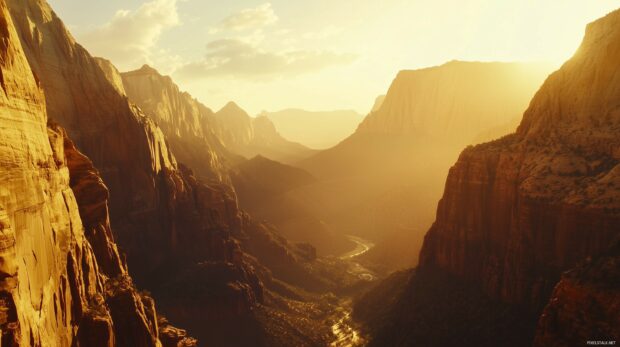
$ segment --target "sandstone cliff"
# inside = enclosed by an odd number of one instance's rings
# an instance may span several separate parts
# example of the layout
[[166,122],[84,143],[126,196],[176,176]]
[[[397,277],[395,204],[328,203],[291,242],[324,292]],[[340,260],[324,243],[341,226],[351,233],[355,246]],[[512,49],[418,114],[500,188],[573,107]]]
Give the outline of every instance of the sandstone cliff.
[[181,92],[177,86],[170,77],[161,75],[154,69],[146,65],[140,69],[119,75],[130,100],[138,105],[145,113],[149,117],[155,121],[162,130],[170,144],[171,149],[179,161],[193,168],[200,177],[219,180],[227,180],[226,161],[232,155],[224,147],[221,141],[215,134],[217,127],[212,111],[185,92]]
[[[299,334],[305,306],[296,311],[281,306],[293,292],[283,281],[323,285],[319,276],[311,274],[312,247],[291,245],[272,229],[254,221],[239,209],[233,190],[221,176],[206,181],[187,166],[177,163],[173,148],[152,115],[147,116],[140,108],[130,103],[125,93],[130,93],[124,82],[121,86],[117,70],[107,61],[93,58],[73,38],[44,0],[11,0],[7,2],[29,65],[49,102],[44,106],[50,118],[62,125],[75,143],[68,152],[76,160],[69,165],[83,181],[71,181],[81,205],[87,236],[92,243],[106,246],[95,249],[94,256],[101,257],[102,271],[127,272],[125,262],[116,247],[108,243],[115,239],[126,256],[128,268],[139,286],[149,290],[171,322],[181,323],[204,344],[246,345],[250,342],[273,338],[325,340],[327,327],[318,325],[316,329]],[[158,330],[162,342],[173,345],[191,345],[196,343],[183,330],[172,327],[164,317],[156,318],[153,300],[147,295],[136,296],[130,277],[123,273],[106,283],[105,292],[112,319],[120,319],[120,323],[114,325],[115,335],[138,339],[148,336],[140,326]],[[157,119],[170,135],[205,131],[204,124],[193,123],[194,113],[182,111],[190,103],[187,94],[176,100],[176,90],[164,88],[174,106],[174,112]],[[219,174],[219,162],[212,161],[199,168]],[[101,175],[104,186],[87,159],[73,152],[75,148],[88,156]],[[143,324],[134,316],[121,314],[123,309],[144,313]],[[110,215],[105,215],[106,207],[98,199],[108,199]],[[95,333],[84,331],[84,337],[93,338]],[[98,320],[94,317],[94,329],[99,329]],[[142,342],[126,343],[140,346]]]
[[[204,186],[194,178],[190,172],[179,167],[165,140],[161,129],[138,108],[130,104],[125,96],[119,93],[119,86],[110,82],[118,79],[111,78],[114,68],[101,69],[102,61],[98,62],[76,43],[53,12],[44,1],[33,0],[24,2],[11,0],[9,8],[17,24],[26,54],[48,100],[47,110],[50,117],[65,127],[79,149],[88,155],[100,172],[110,191],[111,224],[128,256],[130,266],[143,280],[175,254],[180,253],[189,258],[231,259],[231,250],[225,245],[228,235],[219,236],[222,244],[218,249],[209,233],[202,230],[225,226],[227,230],[239,223],[235,201],[222,186]],[[190,246],[183,243],[194,236]]]
[[[588,26],[582,45],[573,57],[549,77],[534,97],[516,133],[495,141],[465,149],[450,171],[435,222],[426,235],[420,257],[420,264],[391,313],[390,323],[379,328],[374,345],[426,341],[439,345],[448,345],[459,341],[479,346],[523,346],[534,342],[538,346],[580,346],[591,340],[616,340],[620,334],[617,311],[620,294],[618,287],[618,247],[610,248],[620,237],[620,111],[617,104],[620,99],[620,11],[616,11]],[[443,328],[440,334],[425,331],[424,326],[430,322],[449,322],[449,328]]]
[[163,76],[153,68],[146,65],[139,69],[121,74],[125,90],[131,102],[135,103],[152,119],[160,126],[177,158],[194,169],[198,175],[225,181],[227,168],[241,160],[235,154],[250,158],[258,154],[280,161],[294,161],[309,156],[311,151],[303,146],[286,140],[279,135],[272,123],[266,119],[250,117],[247,113],[235,104],[231,102],[215,114],[207,107],[185,92],[181,92],[179,88],[169,76]]
[[[110,225],[117,240],[127,255],[127,261],[132,274],[142,287],[152,290],[159,288],[162,271],[180,266],[206,261],[224,262],[251,274],[252,270],[241,261],[238,246],[230,234],[240,226],[241,217],[229,188],[220,184],[206,185],[194,178],[191,171],[177,165],[175,157],[169,149],[161,129],[139,109],[129,103],[114,75],[116,71],[104,61],[97,61],[75,42],[60,20],[44,1],[34,0],[24,1],[10,0],[8,4],[29,63],[49,102],[46,106],[49,117],[64,126],[78,148],[91,159],[109,190],[110,224],[102,215],[102,205],[89,199],[108,195],[99,183],[83,174],[93,182],[83,184],[84,193],[77,196],[86,202],[80,211],[85,213],[88,235],[92,235],[95,243],[111,240]],[[109,258],[101,264],[111,271],[118,271],[122,263],[116,257],[116,248],[98,249],[98,254]],[[126,281],[121,281],[110,291],[118,294],[119,299],[113,307],[130,307]],[[253,305],[256,295],[238,298],[245,301],[236,305]],[[74,165],[79,173],[84,165],[78,161]],[[234,289],[230,288],[225,294],[236,298]],[[117,327],[125,329],[130,321]],[[228,283],[226,278],[221,278],[222,284]],[[260,287],[254,286],[252,290],[261,291]],[[168,297],[158,292],[164,300]]]
[[611,249],[598,257],[587,259],[577,267],[562,275],[562,279],[554,290],[548,304],[541,315],[536,333],[534,346],[542,347],[583,346],[589,341],[618,341],[620,337],[620,297],[618,285],[620,281],[620,242]]
[[1,311],[0,320],[2,345],[43,346],[160,346],[154,306],[145,307],[149,299],[138,294],[131,283],[110,232],[107,211],[107,190],[89,160],[77,151],[62,129],[54,125],[46,126],[47,120],[44,97],[25,57],[4,0],[0,0],[0,74],[1,78],[0,101],[1,142],[0,147],[0,227],[2,234],[0,299]]
[[620,111],[617,104],[620,94],[620,78],[617,73],[620,54],[620,12],[615,12],[589,26],[582,45],[573,58],[550,76],[533,99],[516,133],[497,141],[466,149],[450,171],[444,195],[438,207],[437,220],[427,235],[420,259],[423,266],[435,266],[476,282],[490,295],[504,301],[541,309],[562,272],[586,257],[598,254],[605,250],[620,230],[620,157],[618,153],[620,142]]
[[549,77],[533,98],[516,132],[498,140],[465,149],[449,173],[443,197],[438,206],[436,220],[426,235],[418,268],[406,280],[404,287],[390,290],[400,297],[382,317],[365,311],[366,299],[371,304],[391,282],[380,285],[359,302],[358,313],[374,336],[371,346],[421,344],[429,345],[524,346],[583,346],[589,341],[617,340],[620,333],[617,311],[620,295],[618,284],[618,265],[620,229],[620,109],[617,104],[620,99],[620,9],[589,25],[583,43],[573,57]]
[[527,106],[533,94],[549,71],[545,65],[514,63],[487,63],[452,61],[443,65],[424,69],[400,71],[378,108],[369,114],[359,127],[358,132],[367,132],[397,134],[406,134],[431,140],[439,140],[461,146],[469,144],[482,130],[501,125],[520,115]]

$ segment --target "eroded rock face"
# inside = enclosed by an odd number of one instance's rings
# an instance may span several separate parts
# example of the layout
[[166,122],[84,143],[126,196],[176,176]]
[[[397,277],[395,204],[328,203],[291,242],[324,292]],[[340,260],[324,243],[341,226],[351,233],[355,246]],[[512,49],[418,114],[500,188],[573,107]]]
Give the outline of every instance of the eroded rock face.
[[549,72],[549,68],[543,65],[511,63],[487,63],[452,61],[440,66],[416,70],[401,71],[394,80],[387,94],[382,98],[378,98],[372,111],[359,126],[357,133],[372,133],[405,134],[433,141],[440,141],[460,146],[468,145],[481,131],[501,125],[518,116],[525,110],[531,97]]
[[[620,234],[620,109],[618,105],[620,96],[620,10],[589,25],[582,45],[574,56],[549,77],[532,101],[516,133],[496,141],[466,149],[450,171],[444,195],[439,204],[436,221],[426,236],[420,258],[422,268],[443,270],[478,287],[493,299],[529,308],[534,313],[541,312],[562,272],[571,268],[584,259],[602,254]],[[568,276],[556,287],[555,298],[548,306],[548,311],[557,313],[559,327],[549,334],[570,334],[566,320],[567,311],[582,309],[583,300],[617,302],[618,289],[599,294],[593,287],[609,285],[615,278],[602,276],[585,282],[577,281]],[[556,343],[546,339],[544,345],[562,345],[563,338],[585,336],[606,319],[605,315],[583,311],[579,324],[582,329],[564,337],[556,335]],[[545,318],[542,324],[552,329],[553,318]],[[610,262],[608,266],[617,267],[617,263]]]
[[[127,262],[134,278],[142,286],[168,299],[168,294],[157,290],[161,285],[161,274],[206,261],[221,262],[251,273],[252,269],[242,262],[238,244],[230,236],[240,228],[241,216],[230,188],[220,183],[206,184],[195,178],[191,171],[178,164],[167,143],[161,129],[123,94],[116,71],[107,61],[93,59],[71,36],[44,0],[9,0],[8,4],[29,63],[49,102],[46,107],[49,117],[64,126],[78,149],[88,157],[101,174],[104,185],[97,177],[87,159],[78,155],[70,145],[66,146],[76,178],[71,184],[81,205],[79,210],[85,222],[88,240],[98,245],[95,255],[102,258],[102,270],[114,276],[114,282],[106,286],[105,302],[112,318],[121,317],[123,324],[114,326],[114,334],[123,336],[123,340],[116,339],[118,345],[124,344],[129,333],[139,346],[150,339],[142,331],[149,329],[156,332],[157,321],[152,314],[139,317],[122,315],[123,310],[142,310],[152,312],[144,297],[134,292],[122,258],[109,243],[115,237],[127,255]],[[94,315],[90,321],[90,330],[103,331],[98,316]],[[248,299],[243,305],[251,306],[257,303]],[[110,216],[105,215],[107,198]],[[74,264],[82,264],[83,260],[76,258]],[[236,292],[231,288],[228,294],[232,295]]]
[[542,347],[579,346],[586,345],[588,341],[618,341],[620,337],[620,295],[619,291],[620,277],[620,242],[608,252],[594,259],[588,259],[574,269],[564,274],[561,280],[554,290],[550,300],[540,318],[534,345]]
[[109,193],[98,172],[93,166],[92,162],[84,155],[79,152],[63,131],[64,151],[70,174],[70,185],[76,198],[79,208],[86,235],[94,250],[97,254],[97,258],[99,265],[107,276],[112,277],[127,274],[127,269],[120,255],[113,236],[110,224],[108,207]]
[[[9,9],[15,21],[27,58],[49,101],[46,107],[49,117],[64,127],[78,148],[91,159],[111,193],[109,200],[111,223],[119,240],[123,243],[123,238],[135,232],[142,234],[162,234],[159,210],[163,208],[164,202],[159,200],[159,194],[165,181],[159,178],[164,170],[176,171],[176,162],[169,150],[160,129],[127,101],[109,81],[97,62],[79,45],[75,42],[60,20],[44,1],[8,1]],[[140,254],[125,246],[129,255]]]
[[154,69],[146,65],[140,69],[117,75],[122,82],[131,102],[135,103],[160,126],[170,144],[172,150],[179,161],[193,168],[200,177],[222,181],[227,181],[227,174],[225,168],[225,163],[230,154],[216,135],[217,127],[212,111],[185,92],[181,92],[177,86],[170,77],[161,75]]
[[284,161],[298,160],[313,152],[302,145],[288,141],[279,134],[271,121],[263,117],[253,118],[232,101],[216,113],[213,112],[186,92],[182,92],[169,76],[163,76],[153,68],[146,65],[138,70],[122,73],[122,79],[129,99],[145,111],[145,114],[155,120],[162,129],[171,145],[173,151],[179,160],[193,168],[200,177],[217,178],[226,182],[227,177],[226,172],[227,166],[241,160],[238,155],[250,158],[260,154],[275,160]]
[[620,96],[620,75],[616,73],[620,56],[620,12],[616,12],[589,26],[584,42],[575,56],[549,78],[534,98],[516,134],[500,140],[465,150],[451,170],[446,185],[446,190],[438,208],[437,220],[427,235],[421,257],[423,266],[435,266],[479,283],[490,295],[506,301],[540,308],[546,301],[561,272],[570,268],[585,257],[601,253],[620,232],[620,157],[617,152],[620,145],[620,110],[616,107]]
[[[156,325],[136,326],[129,335],[118,329],[121,319],[144,321],[151,319],[141,306],[125,306],[115,309],[110,304],[117,296],[106,291],[111,276],[126,276],[126,270],[119,257],[112,239],[105,234],[107,223],[107,192],[87,159],[75,149],[63,130],[54,125],[47,126],[44,96],[37,83],[24,54],[4,0],[0,4],[0,69],[1,73],[0,108],[1,136],[0,155],[0,228],[2,232],[0,258],[0,292],[2,345],[45,346],[159,346]],[[140,298],[128,278],[126,293],[129,302],[139,302]],[[86,199],[84,195],[86,191],[97,192]],[[106,266],[99,268],[99,257]],[[96,232],[103,232],[104,236],[97,236]]]
[[386,325],[369,321],[369,328],[377,329],[371,346],[420,343],[430,345],[523,346],[533,343],[537,346],[582,346],[589,340],[617,340],[620,333],[617,314],[620,291],[618,284],[618,239],[620,235],[620,109],[617,104],[620,99],[620,11],[616,11],[589,25],[582,45],[573,57],[547,79],[530,104],[516,133],[495,141],[467,148],[450,171],[434,224],[427,233],[420,256],[420,264],[391,310]]
[[[422,265],[435,266],[478,283],[492,296],[516,304],[525,304],[536,310],[544,305],[561,272],[571,267],[587,256],[601,253],[618,234],[620,223],[618,215],[618,186],[617,170],[618,160],[599,155],[590,171],[579,173],[570,168],[576,163],[587,162],[589,154],[582,154],[560,145],[549,143],[542,146],[523,144],[514,135],[503,140],[464,151],[456,165],[451,169],[444,196],[439,204],[437,220],[427,234],[421,256]],[[560,160],[569,164],[555,165]]]
[[[130,267],[142,282],[148,280],[155,270],[166,263],[172,256],[183,255],[183,259],[207,259],[230,260],[232,251],[226,245],[229,231],[237,226],[239,218],[234,196],[230,196],[226,187],[201,185],[188,171],[180,169],[159,127],[137,107],[130,104],[119,85],[116,70],[105,61],[92,58],[69,34],[60,20],[43,0],[11,1],[9,8],[18,26],[18,31],[28,59],[48,99],[53,101],[47,105],[48,116],[65,127],[78,148],[91,159],[109,190],[110,221],[115,234],[127,254]],[[95,228],[106,229],[106,221],[100,219],[99,206],[84,206],[85,212]],[[97,182],[77,190],[86,189],[85,198],[107,194]]]

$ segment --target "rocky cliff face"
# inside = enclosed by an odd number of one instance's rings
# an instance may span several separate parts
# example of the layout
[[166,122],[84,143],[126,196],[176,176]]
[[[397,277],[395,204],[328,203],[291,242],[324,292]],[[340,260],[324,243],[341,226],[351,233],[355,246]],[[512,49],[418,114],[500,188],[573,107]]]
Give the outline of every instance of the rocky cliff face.
[[[527,307],[534,313],[539,312],[547,301],[562,272],[573,267],[582,260],[603,253],[620,234],[620,124],[620,78],[618,62],[620,58],[620,10],[589,25],[583,42],[577,53],[556,72],[550,76],[533,99],[516,133],[496,141],[466,149],[450,171],[444,195],[438,207],[437,219],[426,236],[420,258],[421,267],[443,270],[480,288],[489,296],[500,301]],[[598,294],[593,293],[592,278],[576,282],[569,275],[556,289],[556,300],[547,306],[549,311],[556,310],[560,333],[568,333],[568,324],[578,324],[583,328],[574,334],[595,336],[595,329],[606,318],[604,314],[580,316],[581,323],[562,321],[571,307],[580,308],[587,297],[614,302],[619,294],[617,290]],[[611,284],[614,277],[596,277],[597,285]],[[554,318],[544,318],[541,323],[549,327]],[[567,305],[559,308],[560,300]]]
[[279,134],[273,124],[267,117],[261,116],[254,118],[250,117],[246,112],[233,102],[230,102],[214,114],[219,126],[218,136],[230,150],[247,158],[251,158],[257,155],[261,155],[270,159],[286,163],[292,163],[308,157],[314,152],[303,145],[294,142],[288,141]]
[[177,86],[170,77],[161,75],[154,69],[146,65],[140,69],[122,74],[122,82],[130,100],[138,105],[149,117],[155,121],[162,130],[170,144],[171,149],[179,161],[193,168],[200,177],[222,181],[227,181],[225,161],[231,155],[224,147],[220,139],[216,137],[217,126],[212,111],[185,92],[181,92]]
[[[147,295],[136,295],[123,258],[112,242],[115,238],[127,256],[127,263],[133,277],[142,288],[148,289],[171,321],[189,327],[204,344],[246,345],[256,337],[266,338],[267,324],[271,324],[270,334],[286,340],[301,323],[287,319],[301,311],[285,310],[276,305],[287,299],[270,292],[268,298],[278,297],[270,312],[276,312],[281,321],[257,317],[266,296],[263,282],[290,297],[291,291],[272,275],[285,280],[291,274],[297,274],[301,282],[315,282],[305,267],[311,247],[289,245],[271,229],[253,221],[239,209],[232,188],[219,176],[205,181],[186,166],[178,163],[160,127],[138,107],[130,103],[125,93],[131,93],[114,67],[107,61],[91,57],[70,35],[60,20],[43,0],[7,0],[9,9],[28,63],[45,96],[51,101],[44,106],[50,118],[65,127],[75,146],[65,141],[69,168],[74,171],[70,184],[80,205],[75,211],[82,214],[87,238],[95,248],[92,253],[100,260],[102,270],[116,276],[101,285],[112,325],[93,315],[80,333],[88,346],[100,340],[98,333],[113,336],[115,345],[149,345],[148,338],[158,345],[157,335],[165,344],[189,346],[196,343],[187,333],[170,325],[165,318],[156,316],[153,300]],[[205,131],[204,124],[193,123],[194,110],[184,109],[189,103],[187,95],[177,98],[175,89],[157,89],[154,83],[151,90],[161,92],[180,114],[180,119],[162,117],[158,119],[168,131],[179,136]],[[81,255],[68,262],[91,269],[96,268]],[[315,329],[307,333],[325,340],[324,330]],[[207,162],[203,168],[217,170],[217,165]],[[91,287],[96,285],[96,280],[83,280]],[[273,327],[290,323],[297,327]],[[78,153],[77,148],[93,162]],[[77,268],[67,275],[79,273]]]
[[[128,102],[119,85],[109,81],[119,81],[114,76],[115,70],[104,62],[96,60],[74,41],[61,22],[44,1],[10,1],[9,8],[18,27],[21,39],[31,66],[50,102],[47,106],[49,116],[65,127],[79,149],[88,155],[100,172],[110,191],[111,224],[123,247],[127,251],[129,263],[136,274],[146,277],[173,254],[182,253],[189,257],[230,259],[230,250],[222,244],[219,248],[204,230],[220,227],[232,228],[238,221],[235,201],[222,187],[201,185],[188,170],[184,170],[178,166],[160,128],[139,109]],[[198,249],[201,243],[208,243],[197,254],[182,248]],[[191,234],[198,238],[190,245],[182,244],[183,240],[189,240]]]
[[[1,142],[0,147],[0,228],[2,235],[0,294],[2,345],[48,346],[160,346],[154,306],[146,308],[144,303],[149,299],[139,295],[133,286],[110,233],[107,212],[107,190],[89,160],[77,151],[62,129],[54,125],[46,126],[47,120],[44,97],[25,57],[4,0],[0,4],[0,74],[1,78],[0,101]],[[125,323],[131,324],[131,329],[126,331]],[[121,280],[124,284],[122,289],[117,285]]]
[[[618,239],[620,235],[620,159],[618,152],[620,141],[620,79],[618,62],[620,57],[620,11],[616,11],[588,26],[583,43],[575,55],[548,78],[531,102],[516,133],[492,142],[466,148],[450,171],[434,224],[427,233],[420,256],[420,264],[385,317],[365,318],[374,336],[371,346],[420,343],[427,345],[525,346],[583,346],[588,341],[617,340],[620,333],[617,314],[620,292],[618,288]],[[381,286],[366,297],[370,299],[382,290]]]
[[[77,198],[84,202],[79,211],[83,213],[88,235],[96,244],[112,240],[111,227],[123,250],[127,252],[127,261],[134,277],[143,287],[155,291],[161,283],[161,273],[176,271],[178,265],[190,267],[200,262],[208,261],[229,263],[239,269],[234,273],[247,273],[252,277],[252,269],[242,262],[238,245],[231,237],[231,233],[239,229],[241,217],[229,188],[219,184],[205,185],[195,178],[190,170],[178,165],[159,127],[138,108],[130,104],[123,92],[114,68],[104,61],[97,61],[75,42],[62,23],[45,2],[37,0],[24,1],[10,0],[8,4],[29,63],[49,102],[46,109],[50,118],[64,126],[79,150],[87,155],[98,169],[109,191],[109,198],[105,188],[86,168],[85,159],[75,155],[75,161],[70,165],[84,181],[70,183],[78,189]],[[124,265],[114,247],[97,248],[96,255],[104,257],[101,267],[112,273],[123,271]],[[128,281],[119,281],[108,290],[119,299],[111,305],[116,308],[132,307]],[[260,295],[236,296],[234,288],[224,286],[229,277],[221,278],[226,294],[244,301],[235,304],[253,306]],[[104,216],[105,206],[95,199],[104,197],[109,199],[110,218]],[[131,330],[127,327],[137,325],[136,321],[126,321],[116,327]],[[148,307],[147,300],[135,301],[135,307]],[[148,320],[149,326],[156,326],[156,318]],[[260,292],[260,286],[247,287]],[[168,296],[157,291],[163,299]],[[246,280],[240,277],[239,284]]]
[[260,117],[254,119],[232,101],[215,114],[210,109],[199,102],[186,92],[181,92],[170,77],[161,75],[154,69],[146,65],[139,69],[121,74],[124,87],[131,102],[135,103],[160,126],[178,160],[192,167],[198,175],[226,181],[226,168],[241,160],[235,154],[250,158],[260,154],[275,160],[286,161],[297,160],[312,152],[301,145],[286,140],[280,136],[271,122]]
[[465,150],[449,174],[444,195],[438,207],[437,220],[427,235],[421,257],[423,266],[436,266],[477,282],[491,295],[506,301],[541,308],[562,272],[586,257],[601,253],[620,231],[620,158],[618,154],[620,115],[617,103],[620,93],[620,80],[616,72],[620,37],[620,11],[590,25],[581,48],[561,69],[551,75],[532,101],[516,134]]
[[546,66],[531,64],[509,63],[486,63],[453,61],[440,66],[417,70],[401,71],[394,80],[386,96],[382,99],[378,99],[373,110],[359,127],[358,132],[365,132],[395,134],[406,134],[431,140],[439,140],[461,146],[469,144],[481,131],[501,125],[520,115],[526,108],[530,99],[549,71]]
[[577,267],[562,275],[562,279],[554,290],[549,302],[541,315],[536,333],[534,346],[544,347],[579,346],[585,345],[589,341],[618,341],[620,337],[620,318],[618,314],[620,307],[620,295],[617,290],[620,278],[620,242],[612,249],[597,257],[587,259]]

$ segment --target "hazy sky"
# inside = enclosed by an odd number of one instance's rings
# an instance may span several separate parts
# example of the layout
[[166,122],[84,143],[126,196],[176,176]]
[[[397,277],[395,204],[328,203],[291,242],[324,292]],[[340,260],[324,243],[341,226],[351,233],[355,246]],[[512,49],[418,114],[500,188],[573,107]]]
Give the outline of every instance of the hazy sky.
[[273,0],[269,2],[246,0],[48,0],[76,37],[93,54],[111,59],[121,71],[136,69],[146,62],[173,77],[178,84],[215,111],[231,99],[253,114],[266,110],[272,111],[290,107],[297,107],[312,110],[353,109],[366,114],[377,95],[385,93],[398,70],[438,65],[453,59],[489,61],[550,61],[559,64],[573,53],[582,38],[585,24],[620,6],[617,0],[308,0]]

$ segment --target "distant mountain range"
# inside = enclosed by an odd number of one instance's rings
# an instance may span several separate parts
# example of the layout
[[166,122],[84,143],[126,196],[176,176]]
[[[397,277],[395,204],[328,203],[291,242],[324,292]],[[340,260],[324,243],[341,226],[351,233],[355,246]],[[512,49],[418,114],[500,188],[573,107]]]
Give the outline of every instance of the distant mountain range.
[[299,109],[287,109],[277,112],[263,112],[261,115],[270,119],[274,124],[280,133],[286,138],[300,143],[308,147],[315,149],[325,149],[335,145],[353,133],[363,118],[363,116],[351,110],[322,111],[316,112],[307,111]]
[[[159,124],[182,161],[206,174],[210,170],[220,171],[217,175],[222,176],[221,160],[236,162],[234,155],[251,158],[257,155],[262,155],[271,159],[284,162],[296,162],[309,156],[315,152],[299,144],[289,141],[280,135],[273,124],[265,117],[252,118],[234,102],[230,102],[215,113],[186,92],[182,92],[170,77],[161,75],[154,69],[146,65],[140,69],[120,74],[127,96]],[[210,149],[195,151],[196,147]]]
[[213,115],[219,124],[219,137],[229,149],[248,158],[260,155],[278,161],[286,163],[295,163],[310,156],[316,152],[306,147],[302,144],[290,141],[281,135],[279,131],[271,120],[264,116],[259,116],[255,118],[250,117],[246,112],[233,102],[230,102]]

